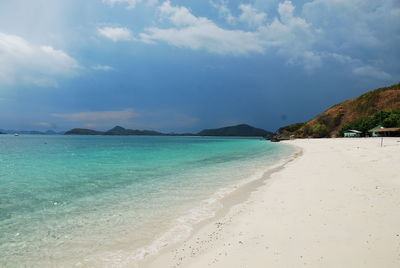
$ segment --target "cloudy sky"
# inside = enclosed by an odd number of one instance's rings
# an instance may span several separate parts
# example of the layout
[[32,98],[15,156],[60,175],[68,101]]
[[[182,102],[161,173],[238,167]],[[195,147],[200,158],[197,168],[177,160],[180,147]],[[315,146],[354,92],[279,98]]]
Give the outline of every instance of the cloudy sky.
[[0,5],[0,128],[7,129],[66,130],[73,127],[84,127],[102,130],[110,128],[117,124],[131,128],[170,131],[197,131],[203,128],[245,123],[272,130],[287,124],[307,120],[334,104],[372,89],[400,82],[400,0],[301,0],[297,1],[281,0],[172,0],[168,1],[158,0],[1,0]]

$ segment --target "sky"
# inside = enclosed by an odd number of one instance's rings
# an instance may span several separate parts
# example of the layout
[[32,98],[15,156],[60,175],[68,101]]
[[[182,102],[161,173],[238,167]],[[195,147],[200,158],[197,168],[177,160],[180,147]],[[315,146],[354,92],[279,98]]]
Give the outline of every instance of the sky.
[[106,130],[118,125],[135,129],[150,129],[168,132],[196,132],[202,129],[245,123],[272,131],[287,124],[306,121],[338,102],[355,97],[369,90],[400,82],[400,0],[298,0],[230,0],[56,0],[1,0],[0,5],[0,129],[39,130],[64,131],[76,127]]

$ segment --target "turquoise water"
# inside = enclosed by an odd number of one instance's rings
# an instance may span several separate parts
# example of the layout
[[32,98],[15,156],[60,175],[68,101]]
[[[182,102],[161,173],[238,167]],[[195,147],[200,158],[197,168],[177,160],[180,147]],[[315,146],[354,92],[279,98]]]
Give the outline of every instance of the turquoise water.
[[46,267],[63,265],[68,266],[122,266],[134,263],[148,254],[154,253],[167,244],[186,237],[190,232],[193,224],[212,216],[221,205],[218,200],[244,180],[256,178],[270,166],[293,152],[290,147],[257,139],[178,137],[157,137],[57,136],[46,136],[24,135],[17,137],[3,134],[0,138],[0,266],[23,266]]

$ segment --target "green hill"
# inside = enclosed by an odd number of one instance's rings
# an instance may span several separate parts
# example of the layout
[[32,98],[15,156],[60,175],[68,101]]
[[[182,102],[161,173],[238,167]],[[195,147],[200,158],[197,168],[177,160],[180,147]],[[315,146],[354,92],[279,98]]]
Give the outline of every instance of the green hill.
[[65,131],[65,135],[101,135],[105,134],[103,132],[89,129],[75,128],[70,130],[66,132]]
[[152,136],[167,135],[156,131],[146,130],[138,130],[126,129],[120,126],[117,126],[105,132],[88,129],[76,128],[75,128],[65,132],[65,135],[118,135],[122,136],[141,135],[147,135]]
[[201,131],[196,135],[203,136],[226,136],[247,137],[268,137],[272,136],[273,133],[262,129],[257,128],[244,124],[239,124],[241,125],[230,126],[221,128],[213,129],[206,129]]
[[[277,132],[277,137],[280,138],[294,135],[297,137],[336,137],[342,134],[344,130],[354,127],[354,129],[362,127],[361,131],[363,131],[372,125],[376,124],[380,124],[388,126],[396,126],[397,122],[396,111],[400,111],[400,84],[396,84],[391,86],[377,89],[368,92],[356,98],[348,100],[333,106],[314,118],[307,122],[294,124],[280,128]],[[392,119],[385,119],[389,117]],[[360,121],[359,124],[355,122]],[[390,121],[393,123],[388,123]]]
[[117,126],[105,132],[104,135],[141,135],[156,136],[167,135],[160,132],[149,130],[138,130],[126,129],[120,126]]

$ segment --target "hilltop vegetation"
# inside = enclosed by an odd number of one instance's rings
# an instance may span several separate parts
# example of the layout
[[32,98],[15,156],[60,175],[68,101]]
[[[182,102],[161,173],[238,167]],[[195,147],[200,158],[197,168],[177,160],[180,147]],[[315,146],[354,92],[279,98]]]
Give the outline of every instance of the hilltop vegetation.
[[398,126],[397,116],[399,115],[400,107],[400,83],[390,86],[370,91],[356,98],[342,102],[333,106],[308,122],[294,124],[280,128],[277,133],[280,137],[292,135],[299,137],[313,137],[317,138],[324,137],[334,137],[341,136],[346,129],[356,129],[362,131],[366,131],[380,124],[387,127]]

